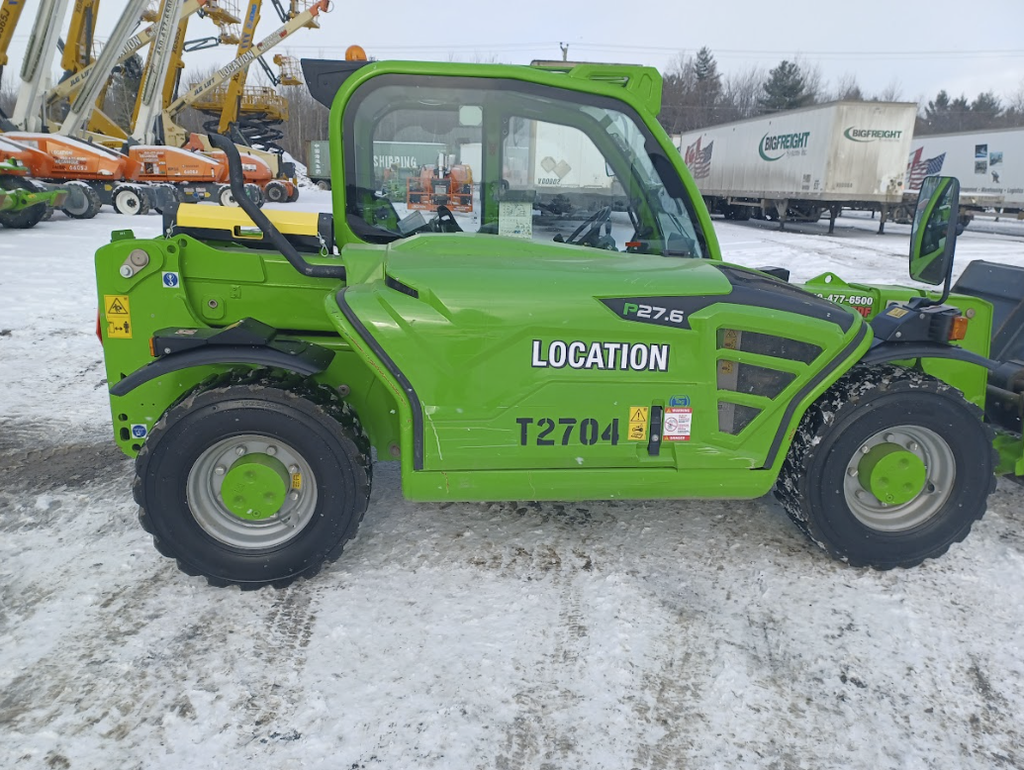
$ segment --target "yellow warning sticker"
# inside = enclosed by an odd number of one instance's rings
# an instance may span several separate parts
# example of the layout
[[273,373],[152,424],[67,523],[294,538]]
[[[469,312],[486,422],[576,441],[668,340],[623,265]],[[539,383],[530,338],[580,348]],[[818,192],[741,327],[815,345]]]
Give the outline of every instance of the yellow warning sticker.
[[295,473],[291,475],[291,485],[293,490],[301,490],[302,484],[302,477],[301,473]]
[[730,330],[728,329],[724,331],[722,348],[724,348],[733,350],[738,349],[739,345],[740,332],[736,330]]
[[633,441],[642,441],[647,439],[647,428],[649,411],[649,407],[643,406],[630,407],[628,418],[628,440]]
[[104,313],[107,323],[107,339],[132,339],[132,332],[129,299],[128,295],[104,295]]
[[887,315],[891,317],[897,318],[901,318],[907,315],[910,311],[904,308],[897,307],[893,307],[888,310]]

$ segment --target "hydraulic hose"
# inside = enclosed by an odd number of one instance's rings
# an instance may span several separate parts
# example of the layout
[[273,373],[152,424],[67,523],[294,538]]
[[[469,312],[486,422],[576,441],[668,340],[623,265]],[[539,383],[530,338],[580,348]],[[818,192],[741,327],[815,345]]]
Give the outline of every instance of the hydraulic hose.
[[240,155],[237,148],[229,138],[221,134],[211,133],[209,138],[212,145],[225,153],[228,162],[230,188],[237,203],[259,229],[263,235],[287,260],[299,273],[316,278],[331,278],[343,280],[347,277],[344,265],[310,265],[259,208],[246,194]]

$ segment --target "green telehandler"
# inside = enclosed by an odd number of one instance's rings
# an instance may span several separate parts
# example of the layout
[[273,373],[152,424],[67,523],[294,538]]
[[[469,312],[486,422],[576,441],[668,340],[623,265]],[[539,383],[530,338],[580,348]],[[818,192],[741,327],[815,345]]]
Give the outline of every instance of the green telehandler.
[[28,169],[15,159],[0,160],[0,225],[13,229],[25,229],[32,228],[47,216],[53,209],[62,206],[68,194],[65,189],[44,184],[28,177]]
[[[261,211],[245,198],[239,158],[229,140],[212,137],[228,156],[239,211],[184,204],[164,214],[164,234],[146,241],[120,230],[96,254],[99,312],[115,439],[136,462],[135,495],[142,525],[180,569],[216,585],[279,586],[316,574],[354,535],[368,504],[374,462],[399,462],[404,496],[416,501],[756,498],[773,490],[796,524],[829,555],[859,567],[908,567],[943,553],[981,517],[998,475],[1024,475],[1021,429],[1024,270],[974,262],[951,293],[951,267],[957,232],[958,182],[931,177],[922,189],[911,237],[910,272],[915,281],[941,289],[850,284],[830,273],[798,287],[779,269],[752,270],[723,262],[710,217],[680,157],[657,122],[662,78],[646,67],[560,63],[525,66],[306,60],[304,77],[314,97],[329,106],[333,214]],[[382,194],[374,142],[443,142],[451,161],[473,167],[473,212],[411,210]]]

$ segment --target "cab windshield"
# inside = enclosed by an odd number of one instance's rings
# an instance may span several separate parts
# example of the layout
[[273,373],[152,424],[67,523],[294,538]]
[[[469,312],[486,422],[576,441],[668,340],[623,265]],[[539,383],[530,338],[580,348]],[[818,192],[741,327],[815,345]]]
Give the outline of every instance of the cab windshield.
[[688,257],[708,257],[706,244],[679,176],[648,129],[634,112],[617,100],[510,80],[408,77],[384,74],[370,80],[356,92],[346,111],[346,169],[345,189],[347,222],[357,236],[369,242],[387,242],[425,232],[469,232],[505,236],[541,242],[563,242],[593,248]]

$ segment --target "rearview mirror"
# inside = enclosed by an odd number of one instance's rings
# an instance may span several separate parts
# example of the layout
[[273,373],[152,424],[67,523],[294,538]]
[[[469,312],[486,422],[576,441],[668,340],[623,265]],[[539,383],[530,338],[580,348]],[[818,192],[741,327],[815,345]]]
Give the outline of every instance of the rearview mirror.
[[921,186],[911,231],[909,273],[914,280],[933,285],[948,284],[952,268],[958,224],[959,181],[952,177],[931,176],[924,179]]

